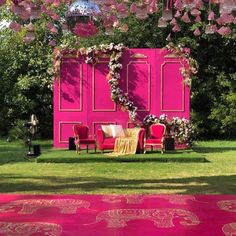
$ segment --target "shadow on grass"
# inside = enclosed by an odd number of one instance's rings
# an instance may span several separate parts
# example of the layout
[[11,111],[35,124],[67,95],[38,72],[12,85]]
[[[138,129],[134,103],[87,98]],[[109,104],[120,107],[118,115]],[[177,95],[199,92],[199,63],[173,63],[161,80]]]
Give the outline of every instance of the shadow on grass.
[[[28,146],[23,144],[24,143],[6,142],[5,143],[1,143],[0,148],[0,165],[2,165],[12,163],[26,162],[30,161],[34,161],[34,158],[28,158],[27,156],[28,150]],[[42,150],[48,150],[52,148],[52,144],[47,141],[40,141],[36,142],[36,141],[32,144],[40,144]]]
[[158,193],[173,192],[181,194],[236,194],[236,175],[232,175],[228,176],[224,175],[220,176],[206,176],[182,178],[170,179],[121,179],[113,178],[91,177],[82,177],[66,178],[54,176],[44,176],[42,177],[13,175],[0,174],[0,193],[8,193],[21,192],[26,193],[30,191],[32,192],[45,193],[68,193],[68,191],[75,194],[80,193],[86,194],[93,193]]

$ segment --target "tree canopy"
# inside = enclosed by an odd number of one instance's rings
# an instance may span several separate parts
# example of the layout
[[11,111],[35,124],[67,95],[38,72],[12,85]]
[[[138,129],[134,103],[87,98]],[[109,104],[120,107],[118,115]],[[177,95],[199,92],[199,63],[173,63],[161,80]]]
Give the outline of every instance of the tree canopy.
[[[40,121],[40,133],[41,137],[52,137],[52,81],[53,77],[52,66],[52,55],[53,49],[48,44],[51,36],[47,29],[45,19],[43,18],[36,22],[36,39],[29,44],[25,44],[23,39],[24,32],[15,33],[9,29],[4,27],[0,29],[0,88],[0,136],[4,136],[21,137],[23,131],[22,126],[24,120],[28,118],[30,114],[35,113],[38,117]],[[236,45],[235,34],[226,37],[222,37],[218,34],[210,35],[203,34],[199,36],[192,36],[195,29],[199,27],[198,23],[193,24],[190,28],[181,23],[182,32],[171,33],[171,41],[177,44],[181,44],[191,49],[191,54],[199,62],[199,73],[193,79],[191,94],[191,116],[198,129],[198,138],[236,138],[236,82]],[[132,16],[126,19],[129,25],[129,30],[126,32],[115,31],[114,35],[108,36],[102,31],[96,36],[91,38],[78,38],[70,34],[61,34],[57,35],[59,44],[65,44],[72,47],[84,47],[112,42],[117,43],[124,43],[126,47],[135,48],[147,48],[164,47],[168,42],[166,39],[169,34],[169,28],[160,28],[156,27],[159,16],[158,13],[150,16],[145,20],[140,20]],[[7,15],[1,9],[0,20],[7,19],[14,16]]]

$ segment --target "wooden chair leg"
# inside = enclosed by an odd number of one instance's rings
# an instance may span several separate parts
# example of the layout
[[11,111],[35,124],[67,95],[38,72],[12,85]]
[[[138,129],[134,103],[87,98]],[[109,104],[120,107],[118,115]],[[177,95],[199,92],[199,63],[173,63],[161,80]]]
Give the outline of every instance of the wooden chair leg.
[[161,149],[161,154],[165,153],[164,152],[164,146],[162,144]]
[[77,154],[80,154],[80,144],[77,144],[76,146],[76,150]]
[[146,145],[144,143],[143,149],[143,153],[146,154]]

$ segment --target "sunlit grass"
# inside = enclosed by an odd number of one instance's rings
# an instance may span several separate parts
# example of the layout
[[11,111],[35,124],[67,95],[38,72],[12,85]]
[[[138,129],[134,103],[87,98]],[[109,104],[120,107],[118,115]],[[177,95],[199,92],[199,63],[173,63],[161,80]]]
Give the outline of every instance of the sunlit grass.
[[[205,157],[208,161],[204,163],[185,163],[167,162],[169,163],[155,162],[98,162],[92,161],[77,163],[64,163],[60,164],[50,163],[37,163],[33,160],[28,160],[24,158],[28,148],[19,143],[9,143],[2,141],[0,143],[0,193],[55,193],[76,194],[125,193],[168,193],[191,194],[236,194],[236,141],[216,141],[198,142],[194,148],[197,154]],[[51,141],[40,142],[44,150],[50,148]]]

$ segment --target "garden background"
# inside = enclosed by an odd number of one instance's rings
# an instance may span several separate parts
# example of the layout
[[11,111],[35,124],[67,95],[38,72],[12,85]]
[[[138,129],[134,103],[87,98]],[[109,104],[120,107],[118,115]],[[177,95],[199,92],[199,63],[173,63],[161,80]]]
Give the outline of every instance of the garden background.
[[[112,42],[117,43],[124,42],[125,46],[132,48],[162,48],[168,44],[167,37],[170,31],[169,28],[157,28],[158,14],[153,14],[147,19],[141,21],[131,16],[127,19],[129,26],[128,32],[121,32],[115,31],[114,35],[108,37],[101,31],[96,37],[83,39],[78,42],[77,38],[71,34],[60,33],[56,36],[52,35],[46,28],[47,20],[43,18],[36,22],[36,40],[29,44],[23,43],[23,33],[16,33],[3,26],[0,27],[0,122],[0,137],[9,137],[13,139],[23,138],[27,130],[22,126],[32,113],[36,114],[40,122],[40,129],[39,136],[42,138],[52,138],[52,121],[53,117],[52,112],[52,89],[53,71],[52,62],[53,48],[47,44],[53,37],[57,39],[58,44],[64,44],[74,47],[84,47]],[[190,27],[182,23],[181,27],[183,31],[171,34],[171,41],[176,44],[181,44],[191,49],[191,55],[199,62],[199,71],[197,75],[192,78],[191,101],[191,118],[197,129],[197,138],[200,139],[232,139],[236,137],[236,49],[235,33],[229,36],[225,37],[216,34],[210,35],[203,34],[197,37],[193,35],[193,31],[201,24],[207,24],[207,22],[195,23]],[[14,18],[14,16],[7,13],[4,7],[0,7],[0,22]],[[58,25],[59,33],[61,29]]]

